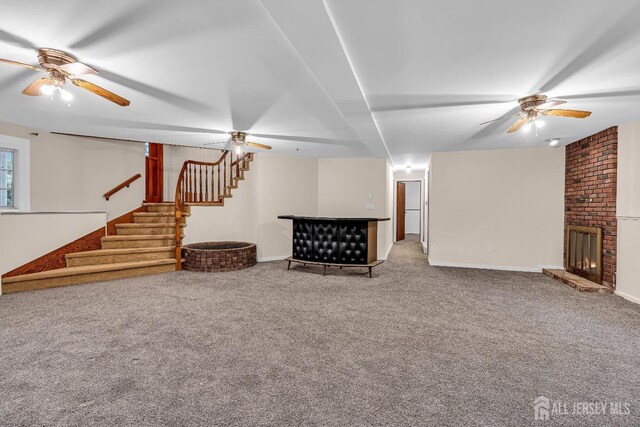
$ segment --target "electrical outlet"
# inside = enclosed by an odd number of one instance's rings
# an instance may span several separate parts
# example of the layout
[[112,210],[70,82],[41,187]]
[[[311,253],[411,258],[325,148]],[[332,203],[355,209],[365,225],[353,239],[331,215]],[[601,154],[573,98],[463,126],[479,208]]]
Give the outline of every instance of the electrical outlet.
[[493,245],[491,244],[487,244],[486,249],[487,252],[493,252]]
[[369,203],[366,205],[366,209],[369,210],[375,210],[375,204],[371,203]]

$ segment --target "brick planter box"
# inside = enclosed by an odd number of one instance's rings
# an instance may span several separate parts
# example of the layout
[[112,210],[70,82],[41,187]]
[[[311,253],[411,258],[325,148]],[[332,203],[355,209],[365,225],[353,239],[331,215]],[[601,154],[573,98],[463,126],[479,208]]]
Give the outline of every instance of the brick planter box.
[[223,242],[210,242],[196,243],[187,245],[182,248],[182,255],[185,260],[183,264],[183,269],[188,271],[211,272],[223,272],[239,270],[253,266],[257,263],[257,258],[256,245],[248,242],[237,242],[225,241]]

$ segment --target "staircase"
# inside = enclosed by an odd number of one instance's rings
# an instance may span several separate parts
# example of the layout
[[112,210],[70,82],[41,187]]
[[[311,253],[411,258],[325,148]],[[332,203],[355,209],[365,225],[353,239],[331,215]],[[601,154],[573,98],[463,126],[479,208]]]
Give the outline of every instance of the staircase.
[[192,205],[217,206],[224,206],[224,199],[231,197],[231,190],[238,187],[238,182],[244,179],[244,172],[249,170],[249,164],[253,157],[249,154],[234,160],[233,155],[227,150],[217,162],[211,163],[189,161],[185,162],[179,177],[176,193],[177,202],[151,203],[142,203],[147,212],[134,212],[132,223],[120,223],[115,225],[116,234],[102,237],[101,242],[102,249],[75,253],[66,254],[66,267],[2,279],[2,293],[9,293],[94,282],[176,271],[181,267],[181,243]]

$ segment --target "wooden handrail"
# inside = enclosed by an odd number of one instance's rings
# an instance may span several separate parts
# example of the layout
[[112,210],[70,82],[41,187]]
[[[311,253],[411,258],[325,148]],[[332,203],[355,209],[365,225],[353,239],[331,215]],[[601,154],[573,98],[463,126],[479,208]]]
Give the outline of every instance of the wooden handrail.
[[111,196],[119,191],[124,188],[130,186],[130,184],[143,176],[139,173],[138,173],[107,192],[103,195],[107,201],[108,201]]
[[177,180],[175,194],[175,253],[177,264],[177,269],[181,270],[181,248],[182,232],[181,227],[183,211],[187,205],[221,205],[225,197],[229,197],[230,191],[243,176],[248,161],[252,160],[253,156],[250,152],[240,157],[235,156],[233,151],[225,150],[216,162],[208,162],[188,160],[183,163]]

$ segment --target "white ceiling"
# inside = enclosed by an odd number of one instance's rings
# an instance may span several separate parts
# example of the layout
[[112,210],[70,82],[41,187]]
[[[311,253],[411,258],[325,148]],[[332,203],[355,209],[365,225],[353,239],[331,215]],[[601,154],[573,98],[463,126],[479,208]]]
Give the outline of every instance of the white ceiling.
[[[323,157],[373,156],[390,158],[396,167],[425,167],[430,152],[439,151],[545,146],[545,139],[560,137],[565,144],[616,124],[640,120],[640,2],[636,0],[619,0],[614,3],[595,0],[546,0],[516,5],[505,0],[465,1],[276,0],[106,1],[0,1],[0,57],[36,64],[35,47],[51,47],[71,52],[100,71],[100,75],[85,78],[130,99],[132,104],[124,109],[73,86],[72,106],[44,97],[26,97],[19,92],[39,74],[0,63],[0,120],[44,130],[145,140],[197,146],[227,138],[222,132],[245,129],[256,142],[271,144],[277,153]],[[593,110],[592,117],[582,120],[546,117],[547,125],[537,133],[505,134],[509,120],[481,126],[482,122],[503,116],[517,108],[517,98],[540,92],[569,101],[565,108]]]

